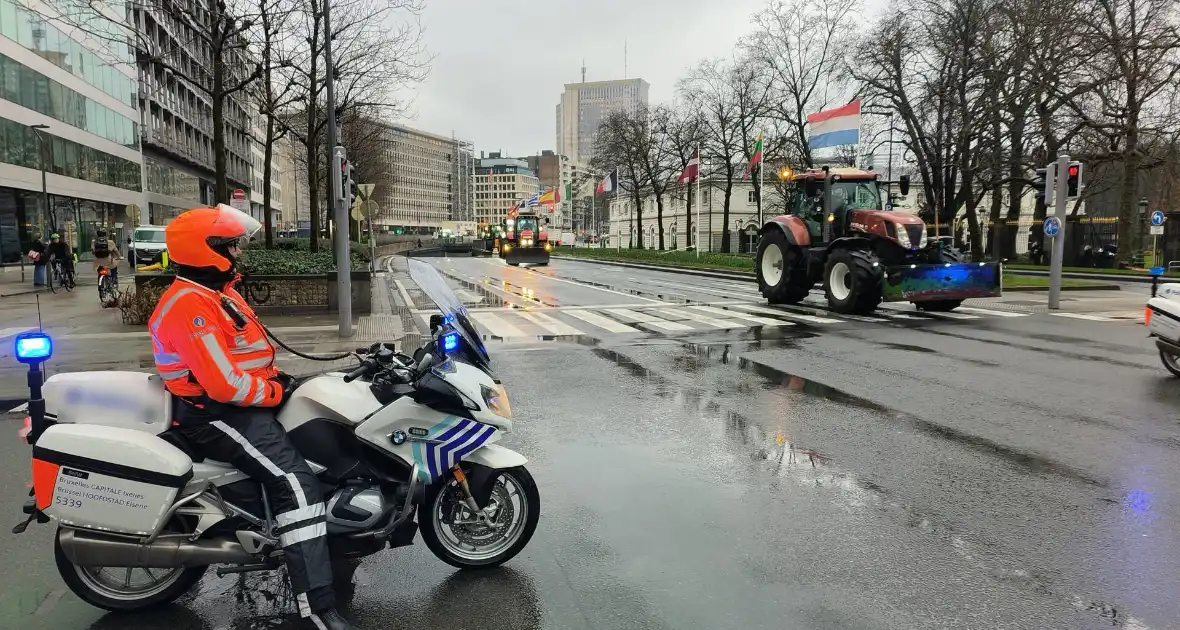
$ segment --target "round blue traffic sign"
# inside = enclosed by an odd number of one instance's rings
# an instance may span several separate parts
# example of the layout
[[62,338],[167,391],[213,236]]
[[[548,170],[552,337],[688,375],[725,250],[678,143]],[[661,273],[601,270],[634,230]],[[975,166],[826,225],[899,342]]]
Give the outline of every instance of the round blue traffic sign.
[[1155,226],[1163,225],[1165,218],[1165,216],[1162,210],[1156,210],[1151,213],[1150,218],[1151,225],[1157,225]]
[[1060,231],[1061,225],[1060,220],[1056,217],[1053,216],[1045,218],[1043,230],[1046,236],[1055,237]]

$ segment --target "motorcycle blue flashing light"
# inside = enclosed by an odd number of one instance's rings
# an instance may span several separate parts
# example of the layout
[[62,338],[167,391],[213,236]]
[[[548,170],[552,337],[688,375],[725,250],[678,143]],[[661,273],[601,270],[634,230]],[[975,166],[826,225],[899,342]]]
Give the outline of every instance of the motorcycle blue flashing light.
[[458,348],[460,339],[458,333],[452,332],[444,335],[442,339],[442,344],[444,352],[451,352]]
[[53,343],[50,337],[44,332],[36,331],[21,333],[15,339],[15,354],[19,362],[27,364],[35,364],[44,362],[52,356]]

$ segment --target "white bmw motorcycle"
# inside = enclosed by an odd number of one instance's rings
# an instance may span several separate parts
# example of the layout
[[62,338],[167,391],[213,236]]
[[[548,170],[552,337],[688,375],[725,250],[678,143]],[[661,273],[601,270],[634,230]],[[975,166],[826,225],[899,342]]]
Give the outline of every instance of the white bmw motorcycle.
[[[416,532],[440,560],[463,569],[493,568],[513,558],[530,541],[539,520],[539,493],[521,455],[495,443],[513,427],[507,393],[490,371],[489,358],[460,301],[431,266],[411,260],[411,276],[442,312],[431,319],[432,338],[412,357],[394,351],[392,344],[377,344],[358,355],[360,365],[349,372],[331,372],[302,379],[277,418],[324,485],[331,559],[358,558],[412,543]],[[24,505],[28,518],[13,531],[20,534],[31,521],[58,521],[54,555],[61,577],[73,592],[92,605],[115,611],[133,611],[169,603],[192,588],[212,564],[220,575],[277,569],[283,563],[274,518],[261,485],[227,464],[196,458],[175,432],[169,432],[171,401],[158,376],[134,372],[84,372],[56,374],[44,382],[43,400],[31,390],[29,439],[33,444],[33,498]]]

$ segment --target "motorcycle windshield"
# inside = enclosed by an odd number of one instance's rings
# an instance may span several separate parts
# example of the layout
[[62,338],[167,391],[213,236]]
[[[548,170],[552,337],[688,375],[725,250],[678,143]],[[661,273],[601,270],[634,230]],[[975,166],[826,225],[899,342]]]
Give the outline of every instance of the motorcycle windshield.
[[444,317],[462,337],[462,352],[475,367],[486,368],[490,363],[490,358],[478,332],[470,321],[466,308],[434,267],[420,260],[410,259],[408,263],[411,278],[426,295],[433,301]]

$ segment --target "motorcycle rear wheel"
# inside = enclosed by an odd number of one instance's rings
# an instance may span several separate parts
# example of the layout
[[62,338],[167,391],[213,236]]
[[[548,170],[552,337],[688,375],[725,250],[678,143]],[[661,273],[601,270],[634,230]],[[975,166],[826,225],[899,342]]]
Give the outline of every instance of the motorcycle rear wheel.
[[[466,525],[445,523],[446,511],[456,509],[459,517],[468,518],[472,516],[459,499],[461,490],[453,478],[446,483],[430,485],[418,514],[419,530],[426,545],[440,560],[460,569],[487,569],[499,566],[515,557],[530,541],[540,520],[540,499],[536,483],[524,466],[501,470],[487,508],[494,508],[493,521],[507,514],[509,521],[499,528],[482,524]],[[472,544],[473,540],[488,544]]]
[[[114,612],[134,612],[163,606],[171,603],[194,587],[204,575],[208,567],[198,567],[169,569],[150,569],[127,567],[84,567],[73,564],[67,559],[55,535],[54,554],[59,574],[70,590],[81,599],[90,605]],[[132,578],[137,575],[141,578],[133,585]],[[142,583],[144,575],[148,578],[146,583]]]

